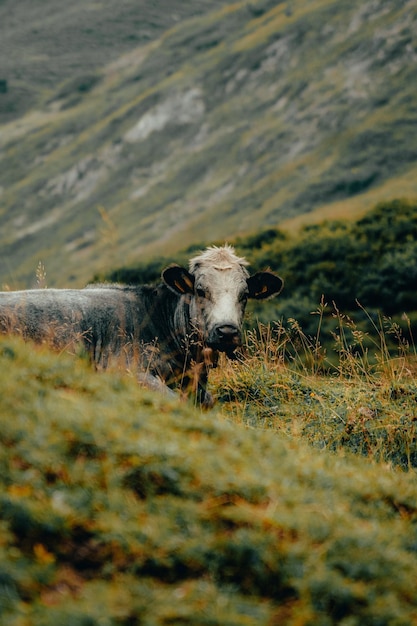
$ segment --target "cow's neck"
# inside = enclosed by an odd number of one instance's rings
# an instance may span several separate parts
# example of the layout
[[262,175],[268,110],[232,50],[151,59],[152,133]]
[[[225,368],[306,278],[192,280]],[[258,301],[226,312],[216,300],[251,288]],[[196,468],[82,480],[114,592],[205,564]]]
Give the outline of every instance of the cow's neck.
[[193,319],[191,315],[190,304],[190,296],[180,296],[177,302],[173,319],[174,320],[173,333],[176,339],[178,347],[186,358],[187,362],[200,360],[201,352],[203,348],[203,336],[198,326],[197,320]]
[[201,334],[192,318],[190,307],[190,299],[184,296],[178,296],[163,286],[154,292],[157,296],[155,309],[159,312],[154,318],[153,330],[154,336],[158,338],[160,360],[154,363],[153,373],[158,375],[169,385],[178,385],[187,393],[191,391],[205,406],[210,406],[210,398],[205,389],[209,370],[217,364],[217,353],[204,346]]

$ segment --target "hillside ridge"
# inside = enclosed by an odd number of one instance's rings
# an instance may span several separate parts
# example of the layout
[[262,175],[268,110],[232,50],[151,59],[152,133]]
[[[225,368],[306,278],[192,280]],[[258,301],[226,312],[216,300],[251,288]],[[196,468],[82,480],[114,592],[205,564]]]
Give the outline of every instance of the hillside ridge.
[[218,6],[213,12],[181,22],[147,44],[59,86],[36,111],[0,127],[3,147],[0,153],[0,284],[31,286],[39,259],[45,264],[50,285],[84,284],[94,273],[161,253],[170,254],[196,241],[208,242],[279,224],[334,206],[343,217],[364,212],[378,200],[396,195],[401,180],[402,196],[417,196],[417,140],[413,131],[417,114],[415,106],[417,46],[415,40],[417,9],[412,1],[389,6],[381,0],[360,2],[258,0]]

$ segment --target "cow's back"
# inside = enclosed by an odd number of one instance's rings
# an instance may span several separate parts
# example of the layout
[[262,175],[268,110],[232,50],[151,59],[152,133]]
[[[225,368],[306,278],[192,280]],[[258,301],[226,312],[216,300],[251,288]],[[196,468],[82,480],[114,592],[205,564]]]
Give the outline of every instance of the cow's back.
[[174,312],[178,298],[165,287],[110,285],[90,285],[83,289],[40,289],[20,291],[0,292],[0,332],[16,334],[39,343],[47,343],[57,348],[73,350],[80,345],[84,347],[92,361],[106,368],[110,357],[122,355],[129,364],[133,359],[141,359],[143,367],[164,377],[168,376],[167,364],[172,358],[178,338],[172,330]]
[[7,292],[0,292],[0,330],[3,332],[20,334],[26,338],[41,342],[56,336],[65,336],[80,329],[78,323],[81,318],[84,309],[83,298],[78,297],[79,291],[73,290],[67,290],[46,289],[44,290],[34,290]]
[[83,343],[96,361],[103,350],[119,350],[127,337],[133,337],[136,325],[135,314],[137,308],[135,294],[129,290],[98,287],[79,290],[69,289],[42,289],[0,293],[0,331],[4,333],[14,333],[39,343],[47,342],[57,347],[64,347],[70,344]]

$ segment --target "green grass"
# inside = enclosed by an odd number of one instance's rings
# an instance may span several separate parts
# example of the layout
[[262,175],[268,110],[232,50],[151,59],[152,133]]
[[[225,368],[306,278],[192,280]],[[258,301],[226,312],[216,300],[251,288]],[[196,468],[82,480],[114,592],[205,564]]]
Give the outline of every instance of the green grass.
[[354,452],[380,463],[406,470],[417,467],[417,413],[416,409],[417,387],[415,382],[417,363],[416,346],[409,343],[395,323],[385,324],[374,328],[374,335],[364,334],[349,317],[336,310],[337,328],[333,333],[333,346],[323,346],[322,327],[324,307],[316,312],[319,317],[316,336],[307,336],[293,318],[286,327],[280,323],[265,326],[261,324],[256,331],[249,331],[247,346],[240,361],[224,363],[224,370],[214,375],[216,392],[221,400],[224,415],[232,418],[234,422],[283,434],[291,439],[306,439],[315,449],[341,452]]
[[[130,375],[116,371],[94,374],[83,361],[4,337],[0,343],[0,482],[0,541],[1,620],[13,626],[171,624],[358,624],[412,624],[417,618],[415,521],[417,512],[415,421],[416,388],[409,354],[400,362],[385,357],[376,368],[358,366],[357,359],[348,354],[338,372],[328,377],[317,364],[318,350],[299,334],[301,349],[290,333],[275,336],[264,329],[260,339],[253,334],[248,337],[248,355],[240,362],[224,363],[211,382],[220,399],[217,409],[205,414],[188,404],[140,390]],[[283,356],[289,344],[297,349],[288,362]]]

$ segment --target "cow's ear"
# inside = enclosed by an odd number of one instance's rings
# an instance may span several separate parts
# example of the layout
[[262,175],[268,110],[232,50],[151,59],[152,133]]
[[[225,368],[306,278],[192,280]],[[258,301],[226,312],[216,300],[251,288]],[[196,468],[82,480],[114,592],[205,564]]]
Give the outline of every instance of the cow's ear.
[[265,299],[278,294],[282,290],[284,282],[280,277],[268,271],[259,272],[248,278],[247,282],[249,290],[249,297],[257,299]]
[[194,293],[194,284],[195,280],[193,275],[185,268],[177,265],[172,265],[163,270],[162,277],[167,286],[169,287],[175,292],[181,295]]

